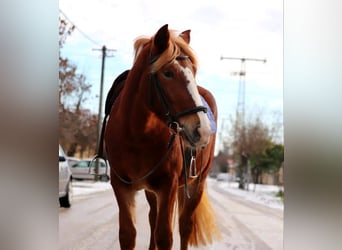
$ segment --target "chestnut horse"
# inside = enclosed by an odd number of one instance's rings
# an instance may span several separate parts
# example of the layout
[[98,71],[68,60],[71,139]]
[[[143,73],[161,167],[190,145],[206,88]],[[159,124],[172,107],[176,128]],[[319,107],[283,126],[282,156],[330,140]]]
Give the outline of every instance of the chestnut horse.
[[151,233],[149,249],[167,250],[172,248],[173,240],[173,218],[176,203],[178,205],[179,227],[181,244],[180,249],[188,249],[188,245],[202,245],[211,244],[219,235],[208,198],[205,189],[205,181],[213,161],[217,112],[215,101],[210,92],[196,84],[195,78],[197,67],[197,61],[193,51],[189,46],[190,38],[190,30],[178,34],[168,29],[168,25],[163,25],[152,38],[139,37],[134,43],[135,53],[134,63],[131,69],[120,76],[120,82],[119,90],[113,89],[109,92],[118,92],[114,99],[107,97],[106,108],[109,116],[104,135],[106,152],[111,168],[111,182],[119,208],[119,238],[121,249],[134,249],[136,233],[135,224],[135,195],[138,190],[144,189],[147,200],[150,206],[149,218]]

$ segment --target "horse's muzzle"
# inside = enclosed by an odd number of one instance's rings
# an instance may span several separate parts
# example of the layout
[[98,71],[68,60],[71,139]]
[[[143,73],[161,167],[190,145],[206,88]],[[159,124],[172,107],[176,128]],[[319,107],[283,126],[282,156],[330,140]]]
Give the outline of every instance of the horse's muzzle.
[[186,127],[183,127],[182,133],[183,131],[185,141],[187,146],[193,148],[204,147],[209,143],[210,137],[210,130],[204,128],[199,125],[197,125],[197,126],[191,129]]

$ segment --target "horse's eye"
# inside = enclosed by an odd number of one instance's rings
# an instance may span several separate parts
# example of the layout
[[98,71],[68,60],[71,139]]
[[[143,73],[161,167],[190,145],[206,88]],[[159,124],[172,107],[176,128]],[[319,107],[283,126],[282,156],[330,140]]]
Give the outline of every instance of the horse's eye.
[[165,71],[164,74],[165,77],[168,78],[173,78],[174,75],[172,71]]

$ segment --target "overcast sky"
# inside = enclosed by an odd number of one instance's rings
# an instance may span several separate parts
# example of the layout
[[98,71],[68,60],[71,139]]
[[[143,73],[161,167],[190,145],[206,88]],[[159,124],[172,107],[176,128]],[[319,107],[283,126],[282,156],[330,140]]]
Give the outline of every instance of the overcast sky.
[[130,68],[133,60],[133,40],[142,35],[152,36],[163,24],[169,24],[169,28],[180,31],[191,29],[191,46],[197,54],[200,63],[197,78],[197,82],[211,91],[216,99],[219,111],[219,129],[224,125],[228,125],[227,118],[235,113],[238,95],[239,76],[234,76],[234,72],[239,71],[241,62],[232,60],[220,60],[220,56],[266,59],[266,63],[250,61],[246,62],[246,91],[245,104],[246,114],[250,113],[261,112],[266,119],[271,120],[274,113],[282,116],[283,102],[283,0],[209,0],[196,0],[191,1],[179,0],[168,1],[146,0],[114,1],[106,0],[59,0],[59,9],[78,27],[67,40],[62,50],[62,56],[69,58],[78,67],[79,73],[86,75],[89,83],[93,85],[92,92],[85,106],[94,112],[98,112],[101,59],[101,52],[92,49],[99,49],[105,44],[107,48],[117,50],[111,54],[115,57],[107,57],[106,62],[104,88],[104,95],[106,95],[115,77],[123,71]]

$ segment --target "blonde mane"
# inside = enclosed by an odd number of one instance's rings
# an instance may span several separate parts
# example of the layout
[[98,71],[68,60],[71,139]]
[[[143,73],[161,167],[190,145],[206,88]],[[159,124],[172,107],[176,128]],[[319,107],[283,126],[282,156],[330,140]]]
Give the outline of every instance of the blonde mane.
[[[151,64],[151,73],[154,73],[161,69],[161,67],[175,60],[177,56],[183,55],[187,55],[193,64],[194,69],[196,74],[198,63],[197,57],[194,52],[190,46],[180,37],[178,32],[171,30],[170,31],[169,47],[160,55],[156,61]],[[135,40],[134,45],[135,57],[134,62],[136,60],[144,46],[148,44],[148,43],[152,44],[154,40],[154,35],[150,38],[144,37],[140,37]]]

